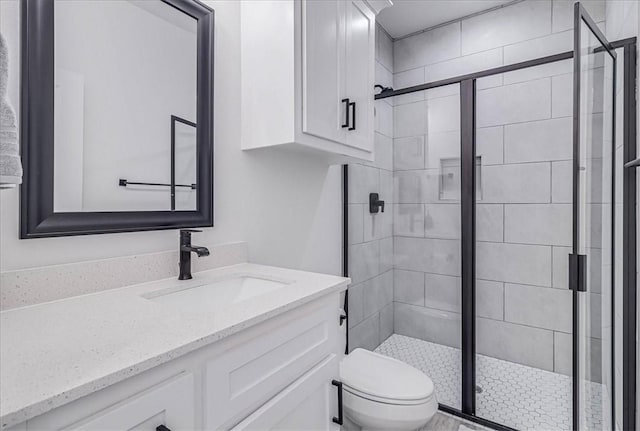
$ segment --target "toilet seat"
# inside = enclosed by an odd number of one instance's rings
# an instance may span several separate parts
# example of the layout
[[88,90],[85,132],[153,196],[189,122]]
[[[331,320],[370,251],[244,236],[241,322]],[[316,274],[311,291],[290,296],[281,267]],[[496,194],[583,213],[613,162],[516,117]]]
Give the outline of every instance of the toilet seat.
[[415,368],[401,361],[373,352],[362,349],[354,349],[340,364],[340,374],[344,389],[357,396],[373,401],[387,404],[402,405],[412,405],[428,403],[434,396],[434,385],[430,378]]
[[401,400],[383,397],[365,393],[349,386],[343,383],[343,390],[354,395],[370,401],[375,402],[386,404],[403,406],[404,405],[409,406],[414,405],[418,405],[428,403],[433,399],[433,395],[423,399],[411,400]]

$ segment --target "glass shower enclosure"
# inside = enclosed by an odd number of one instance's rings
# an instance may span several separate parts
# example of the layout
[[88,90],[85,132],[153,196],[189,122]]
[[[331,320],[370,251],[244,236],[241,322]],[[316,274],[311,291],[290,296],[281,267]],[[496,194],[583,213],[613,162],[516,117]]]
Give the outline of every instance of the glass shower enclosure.
[[[403,360],[427,373],[435,383],[440,409],[503,429],[559,429],[602,430],[614,428],[616,406],[622,403],[615,386],[624,384],[615,379],[615,296],[622,283],[615,275],[615,222],[616,52],[578,2],[575,7],[575,46],[573,51],[411,87],[384,91],[375,98],[391,100],[394,113],[393,144],[393,332],[375,351]],[[635,49],[635,41],[626,41],[616,48]]]

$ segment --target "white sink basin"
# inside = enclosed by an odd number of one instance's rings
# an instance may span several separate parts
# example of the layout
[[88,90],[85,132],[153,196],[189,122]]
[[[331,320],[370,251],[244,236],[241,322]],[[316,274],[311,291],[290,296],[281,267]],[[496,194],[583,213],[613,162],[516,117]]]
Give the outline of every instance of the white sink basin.
[[155,292],[142,296],[154,302],[171,306],[184,312],[208,312],[267,294],[288,286],[291,282],[263,277],[243,274],[217,280],[205,281],[201,284],[192,285],[188,287]]

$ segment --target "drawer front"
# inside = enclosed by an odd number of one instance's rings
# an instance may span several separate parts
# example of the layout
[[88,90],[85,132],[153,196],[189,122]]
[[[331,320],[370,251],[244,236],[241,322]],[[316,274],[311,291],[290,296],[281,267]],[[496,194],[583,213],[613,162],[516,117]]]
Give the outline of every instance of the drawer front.
[[207,429],[226,429],[232,426],[248,415],[337,349],[338,329],[338,310],[332,306],[322,306],[307,314],[294,319],[241,345],[233,347],[208,363],[206,367],[205,401],[204,406]]
[[336,431],[341,427],[333,422],[332,418],[338,416],[337,391],[331,382],[338,377],[338,356],[331,355],[285,389],[232,429],[232,431],[251,431],[283,430]]
[[195,390],[193,373],[181,375],[169,381],[148,390],[134,397],[130,398],[69,428],[70,430],[121,431],[134,429],[138,431],[155,431],[159,425],[164,425],[172,431],[191,430],[195,429]]

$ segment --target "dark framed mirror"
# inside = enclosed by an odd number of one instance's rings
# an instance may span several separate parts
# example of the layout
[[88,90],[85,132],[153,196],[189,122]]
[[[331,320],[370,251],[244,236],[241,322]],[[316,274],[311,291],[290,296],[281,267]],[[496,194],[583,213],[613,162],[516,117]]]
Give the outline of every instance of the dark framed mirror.
[[21,239],[30,238],[213,226],[213,57],[214,11],[196,0],[22,0],[22,68],[21,127],[24,176],[21,188]]

